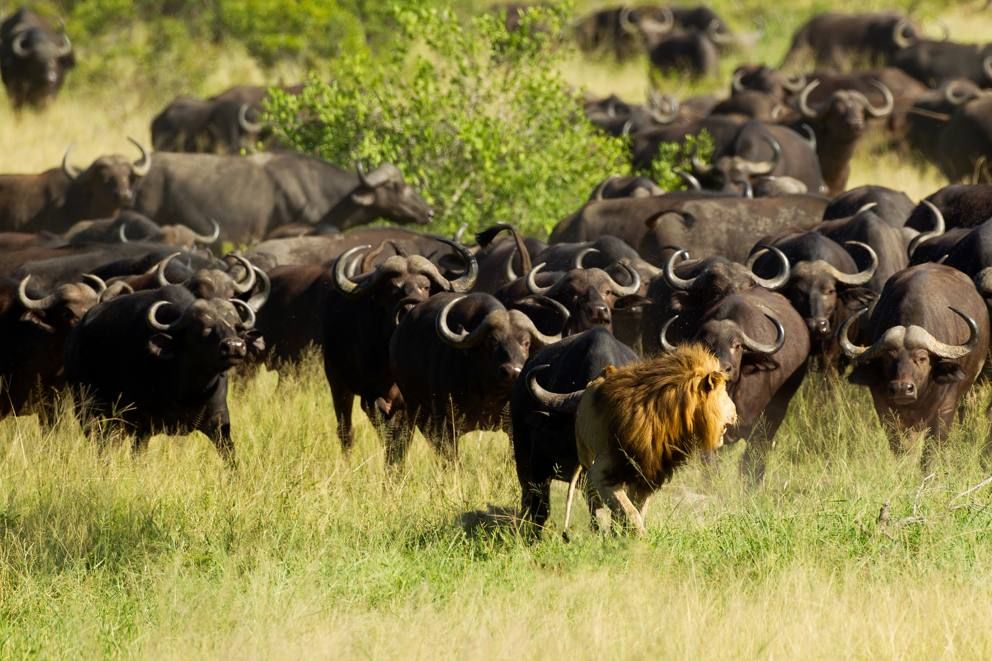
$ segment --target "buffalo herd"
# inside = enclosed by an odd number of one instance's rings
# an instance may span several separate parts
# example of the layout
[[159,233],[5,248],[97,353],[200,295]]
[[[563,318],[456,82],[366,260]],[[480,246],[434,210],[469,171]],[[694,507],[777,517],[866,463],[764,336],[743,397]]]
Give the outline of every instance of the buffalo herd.
[[[926,464],[958,421],[961,400],[982,374],[989,348],[992,292],[992,133],[992,47],[928,38],[923,26],[905,14],[824,14],[815,16],[797,30],[781,69],[752,63],[736,68],[724,97],[677,98],[654,90],[642,106],[611,97],[577,99],[576,120],[628,138],[634,175],[606,176],[544,237],[523,236],[510,222],[479,229],[473,243],[414,230],[434,218],[429,204],[392,163],[343,168],[269,143],[263,107],[268,88],[239,86],[208,99],[178,97],[151,121],[152,149],[133,139],[134,154],[107,154],[86,165],[70,158],[41,173],[0,175],[0,327],[7,351],[0,353],[0,413],[54,421],[59,392],[70,391],[88,430],[126,430],[138,450],[156,433],[202,431],[233,469],[238,462],[228,406],[228,380],[262,366],[278,370],[299,362],[313,345],[321,352],[343,450],[352,448],[354,399],[380,431],[389,466],[397,471],[418,428],[446,461],[457,459],[459,435],[470,430],[505,430],[510,436],[521,489],[521,516],[541,528],[549,516],[551,480],[568,480],[583,470],[632,516],[677,463],[662,463],[627,501],[591,457],[605,451],[594,429],[609,418],[668,430],[657,418],[609,409],[644,397],[643,379],[688,359],[683,376],[708,365],[691,387],[731,399],[718,413],[727,442],[746,441],[741,474],[752,486],[760,486],[769,449],[805,379],[845,377],[866,389],[896,451],[905,431],[923,432]],[[707,7],[635,6],[598,10],[572,25],[579,49],[623,59],[643,50],[652,66],[674,76],[714,76],[723,53],[748,50],[748,41]],[[14,109],[51,103],[75,58],[66,31],[23,8],[0,23],[0,70]],[[865,151],[866,136],[938,166],[950,183],[918,203],[896,188],[874,185],[848,189],[852,157]],[[684,189],[668,191],[644,175],[662,144],[694,145],[703,131],[713,139],[711,155],[685,150]],[[221,242],[246,248],[218,257]]]

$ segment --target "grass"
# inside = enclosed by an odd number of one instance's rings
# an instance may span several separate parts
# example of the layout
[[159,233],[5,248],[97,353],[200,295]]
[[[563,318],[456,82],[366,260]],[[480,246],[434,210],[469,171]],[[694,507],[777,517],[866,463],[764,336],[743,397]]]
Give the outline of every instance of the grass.
[[[503,530],[465,529],[461,515],[490,507],[514,508],[519,497],[508,440],[503,433],[468,433],[459,465],[442,465],[420,438],[400,475],[388,475],[375,431],[359,413],[358,445],[347,458],[339,450],[327,387],[316,359],[296,373],[237,376],[230,399],[241,468],[227,472],[204,436],[157,437],[141,457],[117,445],[99,451],[68,413],[48,432],[29,417],[0,421],[0,658],[61,657],[227,658],[232,657],[574,658],[627,657],[989,657],[992,653],[988,592],[992,581],[992,487],[955,498],[987,475],[979,454],[990,430],[984,411],[992,386],[975,388],[930,480],[918,469],[918,449],[892,454],[864,390],[811,378],[794,404],[770,458],[766,484],[754,491],[743,488],[736,466],[742,447],[729,446],[711,472],[694,462],[654,498],[645,540],[600,538],[588,531],[588,516],[580,510],[569,545],[559,539],[565,485],[555,485],[551,531],[532,545]],[[122,84],[102,91],[72,86],[49,112],[16,118],[0,106],[0,169],[28,173],[57,165],[67,143],[75,143],[75,163],[113,149],[130,153],[124,135],[148,140],[148,121],[170,95]],[[897,155],[864,153],[855,162],[852,184],[883,182],[920,197],[942,185],[933,170],[916,168]],[[636,98],[644,93],[644,67],[592,65],[576,59],[565,68],[569,80]],[[258,68],[234,55],[221,61],[201,92],[265,78]],[[949,23],[977,38],[991,23],[967,4],[946,15]],[[785,28],[817,1],[785,12],[766,52],[774,62],[784,50]],[[758,1],[735,4],[733,19],[739,27]],[[883,504],[889,503],[889,524],[876,522]]]

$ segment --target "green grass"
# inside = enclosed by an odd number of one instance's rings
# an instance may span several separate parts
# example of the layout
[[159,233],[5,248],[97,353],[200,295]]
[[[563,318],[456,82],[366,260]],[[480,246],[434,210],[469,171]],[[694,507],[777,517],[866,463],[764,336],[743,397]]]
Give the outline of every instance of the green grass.
[[[922,490],[917,451],[893,456],[862,390],[811,379],[796,404],[773,452],[765,486],[755,491],[744,489],[736,468],[741,447],[727,447],[713,471],[694,463],[654,498],[644,540],[601,538],[588,530],[588,516],[580,511],[570,545],[560,540],[564,485],[556,485],[551,528],[542,541],[531,545],[505,528],[464,527],[461,515],[490,507],[514,508],[519,495],[505,434],[466,434],[460,464],[443,466],[420,438],[401,474],[387,474],[375,432],[362,417],[357,447],[348,458],[339,451],[330,399],[316,360],[299,373],[279,380],[273,372],[236,381],[231,397],[240,469],[229,473],[203,436],[157,437],[146,454],[134,458],[122,443],[99,451],[68,414],[51,433],[43,433],[31,419],[10,419],[0,429],[0,656],[132,656],[166,658],[249,656],[496,657],[696,655],[721,656],[982,656],[992,650],[992,634],[983,624],[992,572],[992,488],[953,500],[983,476],[979,450],[989,430],[982,413],[990,388],[969,396],[966,416]],[[881,527],[875,521],[883,503],[890,503],[890,523]]]

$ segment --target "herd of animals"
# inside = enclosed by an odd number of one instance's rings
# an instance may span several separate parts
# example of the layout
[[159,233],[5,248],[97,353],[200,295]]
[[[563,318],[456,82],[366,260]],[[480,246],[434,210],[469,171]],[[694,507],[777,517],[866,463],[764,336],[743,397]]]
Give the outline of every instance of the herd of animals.
[[[141,449],[153,433],[202,431],[233,466],[236,458],[227,402],[229,374],[262,364],[278,370],[320,348],[344,450],[353,445],[353,399],[379,426],[390,465],[400,465],[418,427],[441,455],[455,457],[459,432],[502,428],[510,434],[521,490],[521,516],[541,528],[549,517],[551,480],[571,480],[569,511],[578,475],[587,470],[590,507],[605,508],[640,531],[647,499],[693,451],[714,452],[724,441],[747,440],[741,471],[751,484],[761,483],[768,450],[797,390],[810,373],[842,373],[867,389],[895,447],[906,430],[923,430],[926,463],[955,424],[962,398],[980,376],[989,350],[992,267],[992,190],[986,158],[992,151],[992,48],[931,39],[906,15],[819,14],[797,31],[783,70],[755,64],[737,68],[727,97],[677,99],[655,92],[643,106],[610,98],[585,100],[585,117],[606,132],[630,135],[633,165],[649,163],[659,146],[707,131],[715,143],[711,159],[692,155],[686,190],[667,192],[645,176],[609,176],[545,238],[523,236],[509,223],[478,231],[474,244],[409,229],[432,221],[432,209],[393,164],[350,171],[303,154],[275,148],[241,156],[242,149],[266,143],[262,107],[268,89],[241,85],[209,99],[179,97],[152,120],[153,152],[133,140],[138,156],[106,155],[81,168],[66,153],[60,166],[37,174],[0,175],[0,370],[0,415],[36,414],[48,425],[59,391],[76,391],[83,423],[123,426]],[[622,57],[646,46],[653,66],[705,74],[720,50],[743,47],[721,18],[706,8],[631,7],[598,11],[576,23],[576,38],[583,50]],[[74,58],[69,38],[23,8],[0,23],[0,72],[15,109],[51,104]],[[899,190],[873,185],[846,190],[851,158],[868,133],[938,166],[951,183],[918,203]],[[218,258],[209,247],[224,241],[251,247]],[[819,68],[804,75],[794,67],[810,59]],[[379,218],[394,225],[361,227]]]

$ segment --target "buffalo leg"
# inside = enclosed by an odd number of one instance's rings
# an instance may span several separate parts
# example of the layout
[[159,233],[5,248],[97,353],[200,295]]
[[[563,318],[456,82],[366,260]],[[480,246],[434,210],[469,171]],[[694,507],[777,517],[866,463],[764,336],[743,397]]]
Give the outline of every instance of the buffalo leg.
[[353,444],[352,411],[354,403],[354,394],[348,390],[342,385],[338,384],[337,386],[332,385],[331,390],[332,400],[338,424],[337,432],[343,451],[348,452],[351,448]]
[[550,514],[550,492],[551,478],[540,481],[527,481],[521,480],[521,518],[534,524],[535,528],[539,530],[545,526]]
[[796,371],[778,390],[747,435],[747,446],[742,457],[741,469],[753,487],[760,484],[764,478],[767,456],[773,445],[775,435],[788,413],[789,404],[805,378],[808,367],[808,363]]
[[403,464],[405,457],[414,437],[415,425],[411,415],[406,412],[399,412],[395,417],[388,421],[384,430],[384,437],[387,465],[391,467],[397,467]]

